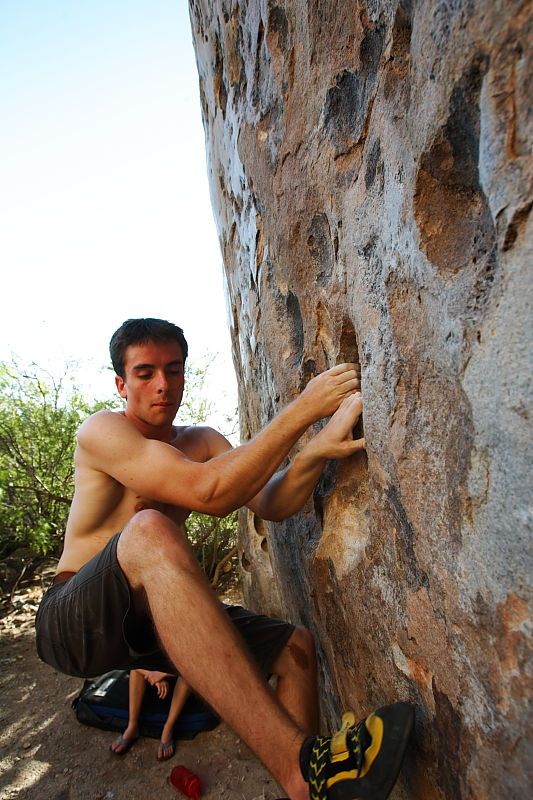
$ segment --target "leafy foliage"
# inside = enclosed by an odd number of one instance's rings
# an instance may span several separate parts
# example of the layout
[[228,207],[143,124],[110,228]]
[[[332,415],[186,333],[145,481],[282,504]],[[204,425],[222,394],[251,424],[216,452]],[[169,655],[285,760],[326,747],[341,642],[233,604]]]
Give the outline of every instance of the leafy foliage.
[[117,405],[114,400],[88,402],[68,379],[69,366],[61,378],[55,378],[34,364],[27,369],[14,364],[0,366],[0,559],[19,547],[28,548],[36,554],[57,554],[60,548],[73,491],[73,460],[76,430],[87,416],[102,408]]
[[[215,587],[224,576],[237,568],[237,548],[238,512],[236,511],[224,518],[218,518],[196,512],[190,514],[186,523],[186,529],[189,540],[205,573]],[[213,410],[213,403],[206,396],[205,387],[213,357],[208,357],[200,363],[187,365],[185,397],[179,411],[179,420],[181,424],[205,424]],[[236,410],[234,416],[226,416],[224,434],[229,438],[234,434],[237,426],[237,415]]]
[[[77,428],[86,417],[104,408],[116,408],[122,406],[119,397],[89,402],[69,376],[75,371],[74,365],[68,365],[59,379],[34,364],[27,368],[14,364],[0,363],[0,561],[22,547],[35,556],[47,555],[56,556],[60,553],[74,486],[74,468],[73,461]],[[237,513],[221,519],[193,512],[187,520],[187,533],[199,560],[209,578],[216,584],[223,573],[234,565],[236,550]],[[212,410],[212,405],[204,395],[210,362],[197,366],[188,367],[186,396],[180,414],[183,424],[204,424]]]
[[195,553],[208,579],[216,586],[224,574],[230,572],[236,568],[237,554],[237,548],[236,544],[238,524],[238,512],[234,511],[225,518],[212,517],[196,512],[191,513],[186,524],[187,535]]

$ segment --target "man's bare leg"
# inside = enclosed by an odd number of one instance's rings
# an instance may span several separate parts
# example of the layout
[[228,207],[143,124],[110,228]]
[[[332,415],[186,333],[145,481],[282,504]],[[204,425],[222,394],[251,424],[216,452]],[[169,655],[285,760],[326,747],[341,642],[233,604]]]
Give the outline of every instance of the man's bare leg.
[[128,750],[139,735],[138,725],[146,683],[142,672],[135,670],[131,670],[129,678],[129,700],[128,723],[127,727],[121,736],[120,736],[110,745],[110,749],[119,756]]
[[297,627],[272,667],[273,674],[277,676],[276,696],[281,704],[300,728],[308,734],[316,734],[319,729],[318,698],[317,693],[317,670],[315,646],[313,636],[306,628]]
[[246,651],[241,638],[228,618],[201,571],[188,542],[176,525],[158,511],[146,510],[137,514],[126,526],[118,542],[118,560],[136,597],[141,600],[145,596],[158,634],[172,662],[188,684],[199,693],[253,750],[287,792],[291,800],[308,800],[308,788],[299,769],[299,753],[305,735],[275,699],[268,685]]

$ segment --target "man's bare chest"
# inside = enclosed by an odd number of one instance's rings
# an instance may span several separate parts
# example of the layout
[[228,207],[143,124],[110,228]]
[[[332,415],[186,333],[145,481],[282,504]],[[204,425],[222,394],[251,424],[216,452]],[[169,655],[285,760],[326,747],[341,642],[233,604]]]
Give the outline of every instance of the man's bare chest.
[[[190,509],[160,502],[148,497],[143,496],[133,491],[124,488],[124,502],[127,507],[128,516],[132,515],[146,509],[154,509],[167,516],[178,525],[182,525],[190,514]],[[176,428],[176,438],[169,443],[178,449],[188,458],[193,461],[204,461],[206,456],[205,445],[201,438],[196,436],[194,429],[189,428],[183,429]]]

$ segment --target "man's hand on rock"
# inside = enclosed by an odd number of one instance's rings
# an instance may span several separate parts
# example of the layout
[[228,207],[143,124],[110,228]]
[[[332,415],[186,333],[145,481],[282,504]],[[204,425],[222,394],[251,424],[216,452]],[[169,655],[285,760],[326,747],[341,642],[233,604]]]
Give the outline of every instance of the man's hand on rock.
[[353,440],[353,430],[362,412],[362,396],[358,391],[344,398],[337,410],[322,430],[308,443],[307,448],[316,458],[331,459],[343,459],[365,448],[365,439]]
[[315,421],[334,414],[345,399],[351,396],[360,389],[360,365],[352,363],[346,363],[335,366],[311,379],[297,400],[306,406],[306,412],[310,414]]

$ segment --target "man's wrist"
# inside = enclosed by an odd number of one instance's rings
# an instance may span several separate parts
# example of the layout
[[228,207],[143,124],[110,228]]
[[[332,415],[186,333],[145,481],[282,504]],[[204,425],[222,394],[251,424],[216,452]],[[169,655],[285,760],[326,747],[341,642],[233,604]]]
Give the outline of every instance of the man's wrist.
[[327,460],[327,456],[316,442],[316,437],[313,437],[294,458],[292,462],[300,462],[300,467],[303,469],[322,470]]
[[297,413],[299,422],[302,424],[304,432],[311,425],[318,421],[321,417],[316,410],[312,408],[312,404],[306,397],[304,392],[295,398],[286,408],[289,409],[293,409]]

